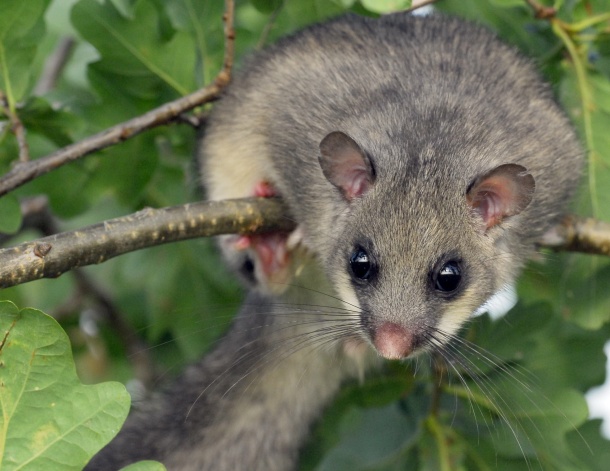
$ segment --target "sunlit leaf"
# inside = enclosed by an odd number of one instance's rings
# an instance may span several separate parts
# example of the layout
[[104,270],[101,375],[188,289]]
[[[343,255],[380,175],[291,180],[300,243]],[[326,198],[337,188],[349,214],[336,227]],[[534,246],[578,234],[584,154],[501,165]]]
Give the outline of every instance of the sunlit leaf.
[[166,471],[166,467],[157,462],[151,461],[140,461],[142,462],[135,463],[126,467],[120,469],[120,471]]
[[194,89],[193,70],[194,59],[192,38],[177,31],[170,40],[165,39],[159,27],[159,13],[152,2],[139,1],[134,4],[133,18],[124,17],[108,1],[100,3],[94,0],[82,0],[77,3],[72,11],[72,20],[79,33],[98,49],[103,59],[92,65],[92,70],[121,86],[127,95],[139,98],[150,99],[159,94],[162,88],[166,87],[181,95],[187,94]]
[[362,5],[367,9],[372,12],[377,13],[387,13],[401,10],[406,9],[411,7],[412,1],[410,0],[361,0]]
[[89,459],[117,433],[129,410],[130,399],[124,387],[118,383],[104,383],[93,386],[85,386],[80,383],[75,372],[69,341],[65,333],[53,319],[41,312],[33,309],[18,310],[14,304],[5,301],[0,303],[0,330],[3,338],[0,344],[0,404],[3,413],[0,417],[0,466],[3,470],[29,469],[62,470],[80,470]]
[[13,103],[22,99],[24,94],[30,85],[31,73],[31,65],[45,30],[43,15],[51,0],[31,0],[25,1],[15,0],[2,0],[2,14],[0,14],[0,88],[8,97],[9,101]]

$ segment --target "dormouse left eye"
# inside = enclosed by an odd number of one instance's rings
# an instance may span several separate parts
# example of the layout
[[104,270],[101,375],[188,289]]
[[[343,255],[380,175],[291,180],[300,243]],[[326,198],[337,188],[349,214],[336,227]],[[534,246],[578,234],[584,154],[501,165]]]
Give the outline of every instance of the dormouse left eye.
[[368,253],[365,249],[361,247],[357,247],[352,253],[350,257],[350,267],[353,277],[359,280],[368,280],[371,276],[373,272],[373,265],[370,257]]
[[448,294],[454,291],[459,287],[462,277],[460,263],[452,260],[444,263],[435,275],[435,289]]

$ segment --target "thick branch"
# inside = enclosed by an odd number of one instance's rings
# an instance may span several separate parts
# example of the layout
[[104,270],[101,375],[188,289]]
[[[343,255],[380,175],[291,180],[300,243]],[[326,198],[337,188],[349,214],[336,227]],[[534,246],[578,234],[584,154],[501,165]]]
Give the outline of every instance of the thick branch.
[[287,211],[279,199],[254,199],[230,200],[218,202],[201,202],[161,209],[145,209],[131,215],[107,221],[78,230],[58,234],[9,248],[0,249],[0,289],[42,278],[54,278],[73,268],[100,263],[119,255],[143,248],[194,238],[233,233],[256,233],[268,231],[288,231],[294,228],[294,222],[286,216]]
[[[107,221],[78,230],[54,235],[9,248],[0,249],[0,289],[42,278],[54,278],[73,268],[99,263],[130,251],[188,239],[225,234],[249,234],[273,231],[289,232],[295,228],[294,220],[287,216],[287,209],[279,198],[248,198],[213,202],[201,202],[161,209],[145,209],[131,215]],[[555,228],[547,233],[539,246],[561,251],[569,251],[610,256],[610,223],[570,216]]]

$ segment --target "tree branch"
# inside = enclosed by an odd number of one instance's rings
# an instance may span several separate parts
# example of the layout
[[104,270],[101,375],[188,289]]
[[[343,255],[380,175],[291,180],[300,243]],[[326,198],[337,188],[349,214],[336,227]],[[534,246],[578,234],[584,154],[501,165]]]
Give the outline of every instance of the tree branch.
[[148,208],[127,216],[102,222],[79,230],[61,233],[9,248],[0,249],[0,289],[42,278],[54,278],[74,268],[103,262],[116,256],[139,249],[194,238],[233,233],[257,233],[269,231],[289,231],[296,226],[292,220],[285,216],[287,212],[280,199],[268,198],[254,198],[249,199],[214,202],[201,202],[160,209]]
[[[54,235],[0,250],[0,289],[43,278],[54,278],[74,268],[103,262],[119,255],[140,249],[178,241],[224,234],[250,234],[274,231],[288,232],[296,228],[294,220],[288,216],[287,208],[279,198],[245,198],[233,200],[189,203],[185,205],[159,209],[148,208],[127,216],[102,222],[82,229]],[[568,251],[610,256],[610,223],[588,219],[569,216],[560,224],[547,233],[541,241],[540,246],[558,251]]]
[[34,89],[34,95],[43,95],[54,89],[58,80],[66,65],[74,49],[75,41],[73,37],[65,37],[60,39],[55,51],[52,54],[45,62],[43,72]]
[[164,105],[135,118],[114,126],[106,130],[63,148],[39,159],[28,162],[20,162],[10,171],[0,178],[0,196],[5,194],[41,175],[45,174],[70,162],[107,147],[130,138],[144,131],[168,122],[184,112],[216,98],[223,88],[215,81],[214,83],[194,93]]
[[[124,320],[126,318],[105,290],[82,270],[74,269],[72,274],[76,283],[76,289],[69,299],[50,313],[55,319],[84,310],[86,305],[92,309],[106,322],[120,340],[124,349],[128,353],[127,357],[134,370],[134,375],[146,386],[150,386],[154,378],[155,368],[147,345],[138,336],[133,328]],[[53,236],[59,232],[56,221],[48,207],[48,198],[44,196],[37,196],[21,200],[21,209],[23,216],[22,229],[34,229],[46,236]],[[0,242],[11,237],[0,234]]]
[[0,196],[1,196],[41,175],[45,174],[70,162],[83,157],[89,154],[128,139],[144,131],[169,122],[177,118],[180,114],[216,99],[229,82],[233,63],[234,43],[235,36],[233,26],[233,0],[225,0],[226,9],[223,18],[225,25],[225,55],[223,68],[216,77],[213,83],[189,95],[163,105],[140,116],[114,126],[106,130],[75,143],[36,160],[25,162],[21,158],[11,171],[0,178]]

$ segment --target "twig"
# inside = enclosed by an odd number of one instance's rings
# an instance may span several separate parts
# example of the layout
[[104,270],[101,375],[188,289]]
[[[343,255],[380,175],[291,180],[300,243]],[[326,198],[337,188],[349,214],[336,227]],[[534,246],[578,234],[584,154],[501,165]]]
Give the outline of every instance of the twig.
[[223,68],[218,75],[215,81],[224,80],[222,87],[227,86],[230,80],[233,65],[234,55],[235,32],[234,29],[234,0],[225,0],[225,12],[223,16],[225,40],[225,47],[223,64]]
[[50,57],[45,61],[44,70],[34,89],[33,95],[43,95],[55,88],[57,81],[61,74],[70,57],[75,45],[74,39],[70,37],[63,37],[59,42],[57,47]]
[[6,95],[0,90],[0,106],[5,115],[8,117],[11,123],[11,129],[17,139],[19,151],[19,163],[27,163],[29,160],[29,147],[26,138],[26,132],[22,122],[16,112],[13,111],[9,105]]
[[0,249],[0,289],[42,278],[54,278],[74,268],[103,262],[118,255],[143,248],[200,237],[234,233],[256,233],[270,231],[289,231],[294,228],[294,222],[286,216],[287,212],[281,200],[272,198],[254,198],[250,199],[191,203],[186,205],[160,209],[145,209],[131,215],[107,221],[78,230],[54,235],[9,248]]
[[564,251],[577,252],[600,255],[610,255],[610,223],[589,218],[581,218],[574,216],[567,216],[563,221],[551,230],[547,232],[541,241],[541,246],[553,249],[559,251]]
[[110,327],[117,335],[127,354],[127,357],[134,370],[134,376],[139,380],[147,387],[151,386],[155,378],[155,366],[150,354],[149,346],[143,342],[132,327],[125,320],[127,317],[119,311],[112,299],[98,284],[82,270],[74,270],[74,276],[80,293],[88,298],[92,298],[96,305],[98,310]]
[[79,158],[127,139],[144,131],[168,122],[180,114],[215,98],[220,92],[222,87],[214,83],[192,94],[174,101],[148,112],[143,115],[114,126],[108,129],[39,159],[30,162],[17,164],[14,168],[0,179],[0,196],[38,177]]
[[550,7],[542,5],[535,0],[525,0],[528,5],[534,10],[534,16],[539,19],[549,19],[555,17],[557,11],[554,7]]
[[269,35],[280,13],[284,7],[285,3],[283,0],[275,9],[271,14],[265,25],[256,45],[256,49],[260,49],[265,46]]
[[225,53],[223,69],[217,75],[213,83],[189,95],[163,105],[140,116],[114,126],[106,130],[75,143],[46,156],[29,162],[20,161],[14,168],[0,179],[0,196],[1,196],[41,175],[45,174],[70,162],[107,147],[130,138],[144,131],[171,121],[181,114],[198,106],[216,99],[230,81],[234,53],[233,0],[226,0],[226,9],[223,19],[225,23]]

